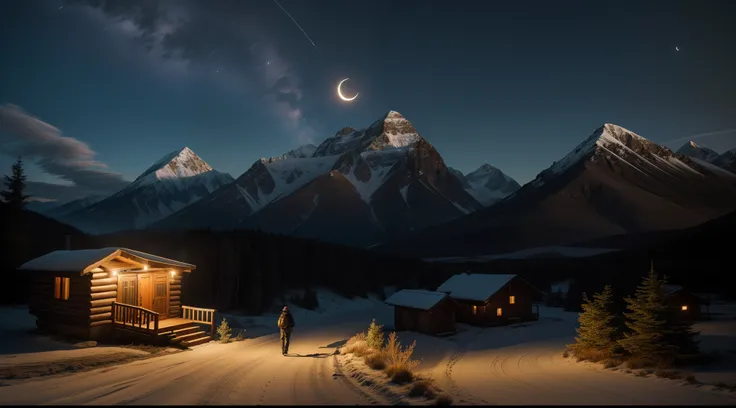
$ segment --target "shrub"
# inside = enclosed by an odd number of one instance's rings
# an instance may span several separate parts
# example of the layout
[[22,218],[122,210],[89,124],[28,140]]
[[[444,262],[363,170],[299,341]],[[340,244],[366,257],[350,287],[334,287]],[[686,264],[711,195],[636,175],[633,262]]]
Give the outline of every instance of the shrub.
[[435,397],[435,393],[434,389],[432,385],[429,381],[425,380],[421,380],[413,383],[411,388],[409,392],[409,397],[425,397],[430,399]]
[[224,318],[223,317],[221,323],[217,329],[217,333],[221,342],[223,343],[227,343],[230,341],[231,335],[231,330],[232,330],[229,326],[226,319]]
[[245,339],[244,334],[245,329],[244,329],[240,331],[236,337],[235,341],[243,341]]
[[349,339],[346,343],[342,350],[342,354],[346,354],[351,353],[359,357],[369,354],[370,349],[366,342],[366,336],[364,332],[360,332]]
[[613,368],[618,366],[622,364],[622,360],[621,360],[617,358],[609,358],[605,360],[604,361],[604,367],[608,369],[609,368]]
[[634,369],[639,369],[648,367],[652,367],[656,365],[653,360],[646,358],[637,357],[633,357],[628,359],[626,363],[627,368]]
[[388,342],[385,348],[385,353],[387,357],[388,366],[387,370],[387,374],[394,383],[401,383],[410,382],[413,378],[412,370],[420,363],[411,359],[417,342],[413,342],[409,347],[402,348],[395,332],[391,332],[389,336]]
[[685,381],[690,384],[699,384],[699,382],[693,375],[689,375],[685,377]]
[[386,362],[386,357],[383,352],[378,352],[374,351],[374,352],[368,354],[364,356],[364,363],[372,369],[377,370],[381,370],[385,369],[387,365]]
[[683,377],[682,376],[679,372],[675,371],[661,370],[662,369],[654,371],[657,377],[669,379],[680,379]]
[[564,358],[568,358],[569,356],[569,352],[570,351],[567,350],[563,351],[562,355]]
[[438,396],[436,400],[435,401],[435,405],[446,406],[452,405],[453,399],[452,401],[452,397],[446,394],[441,394],[443,395]]
[[408,383],[412,381],[414,377],[411,371],[405,367],[398,365],[394,364],[390,364],[386,370],[387,375],[391,378],[391,381],[397,384],[403,384]]
[[384,345],[384,335],[382,330],[383,326],[377,325],[374,318],[368,329],[366,337],[366,342],[369,347],[375,350],[381,350]]

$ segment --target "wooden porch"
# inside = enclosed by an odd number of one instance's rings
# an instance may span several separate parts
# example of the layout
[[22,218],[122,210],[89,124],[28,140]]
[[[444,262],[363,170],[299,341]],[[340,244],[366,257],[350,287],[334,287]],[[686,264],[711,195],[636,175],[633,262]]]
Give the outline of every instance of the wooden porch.
[[136,335],[143,340],[157,344],[165,342],[190,346],[206,343],[214,339],[215,335],[215,309],[198,308],[189,306],[182,306],[182,317],[175,317],[161,318],[160,313],[141,307],[117,302],[113,302],[111,312],[114,329]]

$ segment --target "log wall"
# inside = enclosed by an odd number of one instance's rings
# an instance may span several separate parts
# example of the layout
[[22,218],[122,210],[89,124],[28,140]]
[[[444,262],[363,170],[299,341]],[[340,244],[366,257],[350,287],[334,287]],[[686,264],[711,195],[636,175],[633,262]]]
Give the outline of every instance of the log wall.
[[[80,277],[78,273],[36,272],[32,280],[29,307],[29,312],[37,317],[37,325],[48,330],[94,338],[104,337],[112,328],[111,311],[111,306],[117,297],[117,278],[111,276],[106,272],[87,274]],[[63,300],[54,298],[53,287],[55,276],[70,277],[69,299]]]
[[181,303],[182,281],[182,272],[179,272],[174,276],[169,275],[169,317],[182,317]]

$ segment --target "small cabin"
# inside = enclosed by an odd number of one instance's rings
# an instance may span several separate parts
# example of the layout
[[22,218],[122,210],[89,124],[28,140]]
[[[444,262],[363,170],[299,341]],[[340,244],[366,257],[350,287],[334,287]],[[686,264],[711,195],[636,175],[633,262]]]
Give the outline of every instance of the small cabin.
[[453,300],[457,322],[481,326],[494,326],[526,321],[537,320],[539,316],[538,305],[533,301],[540,295],[539,291],[525,280],[514,274],[463,274],[454,275],[438,287],[437,291],[445,293]]
[[451,301],[445,293],[422,290],[411,290],[405,289],[395,293],[384,301],[387,305],[394,306],[394,326],[396,331],[402,331],[407,330],[432,335],[451,333],[455,332],[455,312]]
[[694,321],[701,319],[701,301],[699,297],[682,286],[678,285],[668,285],[663,285],[663,292],[667,305],[671,308],[680,316],[686,320]]
[[99,340],[127,334],[131,337],[140,337],[157,343],[164,339],[190,346],[206,342],[214,335],[214,310],[183,306],[181,300],[183,276],[195,270],[195,265],[125,248],[108,247],[99,249],[73,250],[57,250],[27,262],[18,269],[29,275],[30,289],[29,310],[37,319],[37,327],[42,330],[81,338]]

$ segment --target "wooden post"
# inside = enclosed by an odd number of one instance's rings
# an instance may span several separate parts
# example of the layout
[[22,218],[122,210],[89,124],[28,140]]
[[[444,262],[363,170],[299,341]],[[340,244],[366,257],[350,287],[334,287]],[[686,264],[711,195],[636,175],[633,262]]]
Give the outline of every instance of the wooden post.
[[214,340],[215,338],[215,312],[210,312],[212,313],[211,326],[211,340]]

